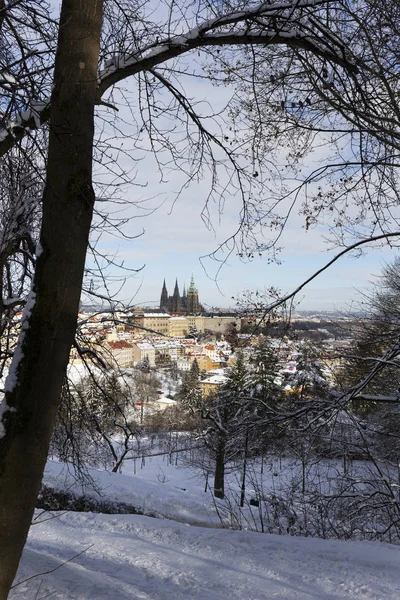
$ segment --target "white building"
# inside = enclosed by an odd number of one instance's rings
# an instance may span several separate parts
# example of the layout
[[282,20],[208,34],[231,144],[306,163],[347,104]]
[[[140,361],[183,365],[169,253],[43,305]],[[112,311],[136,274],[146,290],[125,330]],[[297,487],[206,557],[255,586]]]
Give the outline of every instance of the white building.
[[147,342],[142,342],[133,344],[133,360],[134,366],[141,362],[147,357],[148,360],[151,367],[155,367],[155,349],[153,345]]
[[181,371],[190,371],[191,365],[191,363],[190,358],[184,357],[180,357],[177,361],[177,368]]

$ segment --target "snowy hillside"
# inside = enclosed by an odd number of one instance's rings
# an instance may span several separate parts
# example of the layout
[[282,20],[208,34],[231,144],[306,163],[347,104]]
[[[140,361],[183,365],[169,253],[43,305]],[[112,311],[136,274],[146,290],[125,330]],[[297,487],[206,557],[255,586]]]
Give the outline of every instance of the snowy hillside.
[[[372,600],[400,598],[400,547],[376,542],[351,542],[272,535],[222,529],[210,494],[204,494],[204,482],[195,478],[185,469],[178,469],[158,457],[146,460],[146,466],[133,475],[133,462],[127,463],[127,474],[119,475],[92,471],[98,492],[92,491],[93,496],[133,504],[162,518],[133,515],[109,515],[70,512],[58,513],[37,512],[15,583],[21,582],[37,574],[44,573],[16,586],[10,596],[11,600],[37,600],[47,598],[69,600],[232,600],[313,599],[318,600],[365,599]],[[79,493],[80,485],[62,464],[49,462],[45,476],[45,484]]]
[[68,600],[268,600],[291,599],[304,600],[397,599],[400,594],[400,548],[371,542],[362,543],[329,541],[194,527],[175,522],[139,516],[68,513],[32,527],[17,579],[20,581],[34,574],[48,571],[88,548],[84,553],[52,573],[29,581],[17,587],[11,595],[12,600],[27,600],[45,598]]

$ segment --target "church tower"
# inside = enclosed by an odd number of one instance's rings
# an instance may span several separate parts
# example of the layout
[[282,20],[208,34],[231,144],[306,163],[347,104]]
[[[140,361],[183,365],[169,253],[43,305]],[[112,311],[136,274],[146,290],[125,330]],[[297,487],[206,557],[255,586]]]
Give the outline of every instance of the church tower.
[[165,279],[164,280],[164,281],[161,294],[160,303],[160,309],[166,311],[168,310],[168,294],[166,286]]
[[193,274],[192,275],[190,285],[187,292],[187,304],[186,308],[188,313],[195,314],[200,313],[200,306],[198,296],[198,291],[195,284]]

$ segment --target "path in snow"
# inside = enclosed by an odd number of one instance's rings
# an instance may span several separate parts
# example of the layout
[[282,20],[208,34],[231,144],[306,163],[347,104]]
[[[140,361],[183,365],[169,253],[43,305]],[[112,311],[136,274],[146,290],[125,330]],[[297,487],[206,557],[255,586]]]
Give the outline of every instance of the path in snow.
[[15,588],[9,600],[53,599],[74,600],[238,600],[339,600],[343,599],[394,600],[400,597],[400,547],[370,542],[348,542],[302,538],[193,527],[180,523],[133,515],[105,515],[86,513],[67,513],[32,527],[17,578],[18,582],[33,574],[49,570],[93,544],[87,551],[51,574],[31,580]]

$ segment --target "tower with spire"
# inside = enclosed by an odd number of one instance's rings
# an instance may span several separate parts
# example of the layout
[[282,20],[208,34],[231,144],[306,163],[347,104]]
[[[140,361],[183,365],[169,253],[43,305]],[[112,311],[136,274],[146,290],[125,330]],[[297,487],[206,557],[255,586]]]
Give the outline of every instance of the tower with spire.
[[168,293],[167,291],[165,279],[164,280],[161,294],[160,301],[160,309],[164,311],[167,311],[168,309]]
[[187,292],[187,312],[193,314],[198,314],[200,311],[200,306],[198,296],[198,291],[194,281],[193,273],[192,275],[190,285]]
[[186,312],[187,306],[187,299],[186,286],[184,283],[182,298],[182,307],[185,312]]
[[177,312],[175,313],[181,312],[181,300],[178,283],[177,278],[176,281],[174,291],[172,298],[172,312]]
[[168,295],[165,279],[164,280],[160,300],[160,310],[176,313],[194,314],[198,314],[203,310],[199,302],[198,291],[194,281],[193,273],[192,275],[190,285],[186,292],[186,286],[184,285],[182,297],[179,291],[178,280],[176,279],[174,291],[172,296]]

